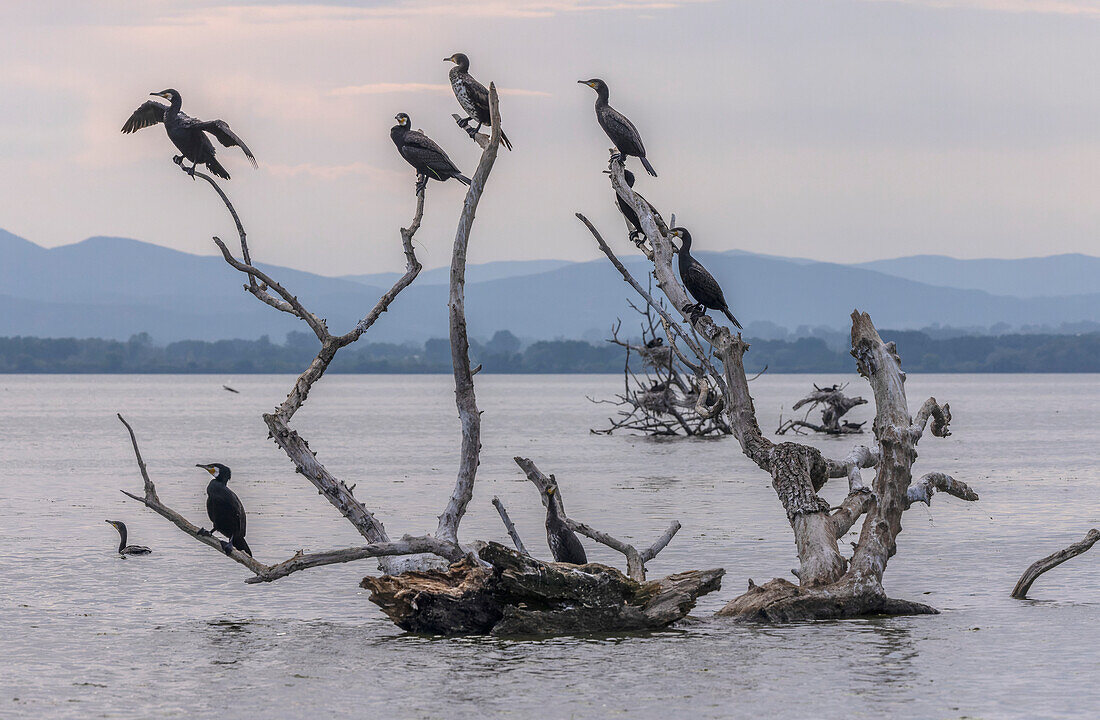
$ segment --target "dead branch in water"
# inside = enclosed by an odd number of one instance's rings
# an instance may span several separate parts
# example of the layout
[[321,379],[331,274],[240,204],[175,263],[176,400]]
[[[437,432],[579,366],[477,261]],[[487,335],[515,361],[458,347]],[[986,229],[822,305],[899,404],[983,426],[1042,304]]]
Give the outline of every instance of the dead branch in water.
[[[556,503],[558,513],[572,530],[623,554],[627,561],[627,575],[634,580],[644,581],[646,577],[645,563],[652,559],[669,544],[681,527],[680,522],[673,522],[667,530],[648,547],[641,551],[632,545],[587,525],[568,518],[565,512],[560,490],[554,475],[545,475],[530,459],[517,456],[513,459],[539,491],[543,504],[550,502]],[[547,490],[552,486],[556,491],[548,495]]]
[[1025,599],[1032,585],[1041,575],[1074,557],[1087,551],[1100,540],[1100,530],[1091,529],[1082,540],[1037,561],[1027,568],[1012,591],[1011,596],[1018,599]]
[[[689,313],[694,303],[672,270],[675,249],[669,235],[659,228],[649,208],[624,181],[622,160],[613,157],[609,167],[612,189],[635,210],[652,252],[653,271],[658,287],[681,318],[675,321],[629,274],[588,219],[578,214],[611,262],[704,366],[712,386],[720,388],[726,419],[746,456],[771,476],[773,486],[790,522],[800,563],[798,587],[782,579],[750,588],[749,592],[729,603],[720,614],[749,618],[784,620],[849,617],[877,613],[893,614],[935,612],[924,605],[889,599],[881,585],[888,558],[896,552],[896,538],[901,530],[901,513],[912,504],[909,493],[917,445],[928,417],[933,418],[933,434],[946,438],[950,410],[930,399],[915,421],[909,416],[899,357],[893,343],[884,343],[867,314],[854,312],[852,316],[852,352],[859,370],[875,390],[875,450],[858,449],[842,461],[826,458],[815,448],[794,443],[775,444],[761,433],[743,364],[748,345],[737,335],[705,314]],[[836,511],[816,493],[830,478],[848,476],[850,495]],[[863,516],[865,520],[851,560],[841,555],[837,540]],[[917,488],[943,489],[967,500],[978,498],[963,482],[930,480]],[[709,345],[708,351],[690,341],[680,324],[686,324]],[[863,487],[860,469],[874,466],[876,479],[870,488]],[[712,351],[718,361],[712,365],[703,362]]]
[[[476,407],[465,326],[464,299],[464,275],[467,247],[476,209],[496,157],[500,139],[498,102],[495,87],[490,87],[490,102],[493,115],[493,132],[467,193],[456,236],[451,270],[451,301],[452,353],[456,384],[456,397],[463,429],[462,457],[456,486],[441,517],[435,536],[391,541],[381,521],[352,493],[352,488],[332,475],[318,460],[306,441],[288,423],[305,402],[314,384],[322,377],[339,350],[357,341],[422,270],[413,246],[413,238],[422,222],[426,189],[418,185],[415,214],[408,228],[401,229],[402,246],[406,260],[406,271],[351,330],[341,335],[332,335],[325,321],[307,309],[293,293],[252,263],[243,226],[231,202],[215,180],[200,171],[192,175],[208,182],[229,210],[237,226],[244,260],[239,262],[219,238],[213,238],[227,264],[250,278],[245,289],[269,306],[298,317],[312,329],[321,346],[310,366],[298,377],[284,402],[263,417],[271,438],[281,447],[297,468],[370,544],[365,547],[334,551],[309,556],[301,554],[275,566],[266,566],[245,556],[233,558],[249,567],[260,581],[275,579],[307,567],[376,556],[384,573],[400,572],[413,568],[441,567],[435,556],[456,560],[465,554],[457,544],[457,530],[471,496],[480,449],[480,415]],[[127,493],[174,522],[182,530],[194,535],[197,529],[159,501],[139,455],[139,465],[147,485],[144,499]]]

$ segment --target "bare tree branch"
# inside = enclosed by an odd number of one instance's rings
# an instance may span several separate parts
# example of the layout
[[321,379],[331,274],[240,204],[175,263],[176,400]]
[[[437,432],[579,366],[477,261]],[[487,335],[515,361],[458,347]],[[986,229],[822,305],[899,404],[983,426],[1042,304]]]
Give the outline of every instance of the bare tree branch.
[[946,403],[941,406],[935,398],[931,397],[922,405],[915,418],[910,429],[914,442],[918,442],[921,438],[927,422],[930,417],[932,418],[931,432],[935,436],[944,438],[950,436],[949,424],[951,419],[950,405]]
[[1027,568],[1012,591],[1011,596],[1018,599],[1025,599],[1032,585],[1041,575],[1068,560],[1087,551],[1100,540],[1100,530],[1091,529],[1086,535],[1084,539],[1037,561]]
[[501,137],[499,106],[495,84],[489,83],[489,100],[492,131],[490,139],[470,183],[455,238],[450,274],[450,340],[456,401],[462,428],[461,457],[457,480],[448,504],[439,520],[436,537],[457,543],[458,528],[472,495],[481,449],[481,421],[476,399],[470,361],[464,301],[465,275],[468,243],[477,207],[496,159]]
[[935,491],[944,492],[967,501],[976,501],[980,498],[966,483],[956,480],[952,476],[939,472],[926,473],[919,481],[910,485],[907,491],[906,508],[917,502],[922,502],[930,506],[931,498]]
[[492,502],[501,518],[504,525],[518,552],[524,555],[530,555],[525,546],[503,504],[498,497],[494,496]]
[[[539,491],[543,504],[553,502],[557,504],[558,513],[571,529],[597,542],[624,554],[627,561],[627,575],[635,580],[644,581],[646,576],[645,563],[654,558],[660,551],[664,549],[680,529],[680,522],[675,522],[648,548],[644,552],[640,552],[632,545],[588,525],[569,518],[565,513],[560,490],[553,475],[547,476],[529,459],[517,456],[513,459]],[[549,495],[546,490],[554,486],[555,492]]]

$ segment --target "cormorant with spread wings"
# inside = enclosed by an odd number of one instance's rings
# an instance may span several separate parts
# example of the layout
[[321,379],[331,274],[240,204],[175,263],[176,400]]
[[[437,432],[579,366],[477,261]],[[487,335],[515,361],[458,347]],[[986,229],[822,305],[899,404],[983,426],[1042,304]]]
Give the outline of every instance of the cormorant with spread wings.
[[181,96],[175,89],[167,89],[150,95],[169,100],[168,106],[154,100],[147,101],[136,109],[122,128],[122,132],[127,134],[162,122],[169,138],[182,154],[173,158],[182,168],[182,159],[190,160],[193,164],[189,171],[193,174],[198,164],[203,164],[216,176],[228,180],[231,176],[215,157],[215,148],[206,134],[212,135],[225,147],[239,146],[255,168],[257,164],[253,154],[244,142],[233,132],[224,120],[203,121],[190,117],[181,111]]

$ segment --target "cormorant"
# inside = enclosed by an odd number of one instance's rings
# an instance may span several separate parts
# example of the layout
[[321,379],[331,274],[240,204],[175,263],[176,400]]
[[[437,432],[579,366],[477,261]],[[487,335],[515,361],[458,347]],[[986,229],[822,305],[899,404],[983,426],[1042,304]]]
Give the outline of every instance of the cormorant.
[[583,546],[574,532],[559,514],[553,495],[556,490],[556,486],[551,486],[546,489],[547,499],[547,514],[545,524],[548,544],[555,561],[581,565],[588,562]]
[[[458,123],[473,137],[486,124],[491,124],[489,97],[488,89],[469,74],[469,58],[463,53],[457,53],[443,60],[455,64],[448,74],[451,86],[458,102],[468,117]],[[501,141],[508,150],[512,151],[512,145],[502,129]],[[472,120],[477,120],[477,128],[471,131],[468,126]]]
[[147,555],[152,553],[151,549],[147,547],[138,545],[127,545],[127,526],[121,521],[106,520],[105,522],[114,526],[120,535],[120,543],[118,549],[118,553],[123,556],[130,555]]
[[467,186],[471,183],[470,179],[461,173],[441,147],[421,132],[411,129],[411,121],[407,113],[400,113],[394,117],[398,124],[391,128],[391,137],[402,157],[415,168],[418,175],[417,192],[423,189],[430,177],[442,182],[452,177]]
[[658,336],[658,337],[653,338],[645,343],[645,347],[650,349],[657,348],[663,346],[663,338]]
[[646,152],[639,133],[631,121],[608,104],[609,91],[605,82],[599,79],[580,80],[578,83],[587,85],[595,90],[598,94],[595,107],[598,122],[618,150],[621,158],[625,160],[625,156],[636,156],[650,175],[656,178],[657,174],[646,158]]
[[679,252],[679,269],[682,282],[690,294],[698,303],[694,306],[688,305],[682,311],[691,313],[693,322],[697,316],[705,313],[707,309],[721,310],[738,329],[742,327],[729,309],[720,285],[701,263],[690,255],[691,241],[690,233],[684,228],[678,227],[671,230],[672,235],[681,238],[682,242]]
[[[640,221],[632,205],[616,193],[616,199],[618,207],[631,229],[630,238],[640,248],[645,239],[645,233],[640,226]],[[656,208],[638,192],[634,193],[646,204],[656,220],[664,222]],[[636,178],[632,172],[624,169],[624,177],[629,187],[633,188]],[[603,171],[608,175],[611,171]]]
[[200,528],[199,535],[213,535],[214,531],[219,532],[229,538],[229,542],[222,541],[221,546],[226,555],[230,555],[233,547],[252,557],[252,553],[245,539],[246,529],[246,514],[242,503],[235,493],[228,489],[227,484],[231,476],[230,468],[218,463],[195,465],[208,471],[213,476],[207,487],[207,511],[213,527],[212,532]]
[[170,100],[168,107],[154,100],[147,101],[136,109],[122,128],[122,133],[130,133],[163,122],[168,136],[183,155],[172,158],[180,167],[184,158],[192,161],[193,165],[189,170],[193,174],[198,164],[204,164],[213,174],[226,180],[230,179],[230,175],[216,159],[214,146],[206,134],[213,135],[224,147],[239,146],[254,167],[258,167],[255,158],[246,145],[223,120],[201,121],[187,115],[181,111],[181,96],[175,89],[167,89],[151,95]]

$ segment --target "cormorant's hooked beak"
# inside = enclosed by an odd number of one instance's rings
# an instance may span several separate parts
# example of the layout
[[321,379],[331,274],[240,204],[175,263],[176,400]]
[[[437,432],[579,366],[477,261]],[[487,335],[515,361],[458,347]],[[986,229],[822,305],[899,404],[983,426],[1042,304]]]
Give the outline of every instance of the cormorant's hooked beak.
[[154,96],[163,98],[164,99],[168,99],[168,96],[169,97],[167,93],[163,91],[159,92],[150,93],[150,96]]
[[551,486],[547,488],[546,493],[548,496],[552,496],[555,492],[556,491],[556,487],[555,486]]
[[217,470],[212,465],[200,464],[196,464],[196,468],[197,467],[204,469],[213,476],[216,475]]
[[455,62],[454,60],[454,56],[450,56],[452,57],[443,58],[443,61],[446,62]]

